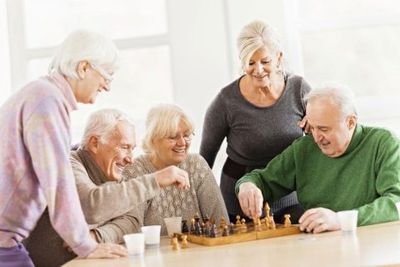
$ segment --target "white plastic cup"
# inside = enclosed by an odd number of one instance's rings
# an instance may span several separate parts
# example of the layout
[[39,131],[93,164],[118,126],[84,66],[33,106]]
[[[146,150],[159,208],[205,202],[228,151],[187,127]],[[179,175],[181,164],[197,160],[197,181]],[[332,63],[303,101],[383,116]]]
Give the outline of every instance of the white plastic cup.
[[128,234],[123,236],[128,252],[129,256],[133,256],[134,257],[139,256],[143,256],[144,252],[145,243],[144,240],[144,234],[142,233],[136,233],[132,234]]
[[343,211],[337,212],[338,217],[342,232],[354,233],[356,231],[357,227],[358,211],[356,210],[346,210],[348,211]]
[[397,210],[399,218],[400,221],[400,202],[397,202],[396,205]]
[[172,237],[174,233],[181,233],[181,229],[182,217],[170,217],[168,218],[164,218],[164,221],[167,229],[167,233],[169,237]]
[[141,227],[141,230],[144,235],[145,240],[145,244],[146,246],[150,246],[159,245],[160,243],[160,235],[161,225],[148,225],[150,226],[145,226]]

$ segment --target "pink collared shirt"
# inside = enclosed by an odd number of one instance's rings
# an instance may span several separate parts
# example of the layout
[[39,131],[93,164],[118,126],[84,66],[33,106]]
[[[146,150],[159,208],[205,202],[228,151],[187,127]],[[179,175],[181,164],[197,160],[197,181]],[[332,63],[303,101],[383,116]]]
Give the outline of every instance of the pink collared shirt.
[[96,243],[91,239],[87,225],[82,212],[69,159],[70,151],[70,112],[78,108],[72,89],[64,77],[59,74],[53,74],[30,83],[10,97],[0,108],[0,125],[1,129],[0,152],[0,247],[11,247],[16,245],[30,234],[47,205],[48,206],[50,218],[54,228],[73,250],[80,256],[86,256],[95,249]]

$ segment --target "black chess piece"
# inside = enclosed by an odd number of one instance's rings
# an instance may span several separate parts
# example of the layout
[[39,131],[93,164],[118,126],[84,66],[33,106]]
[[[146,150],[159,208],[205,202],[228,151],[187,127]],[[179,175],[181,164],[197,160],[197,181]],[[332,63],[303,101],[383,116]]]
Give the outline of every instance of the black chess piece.
[[187,224],[187,220],[182,220],[182,225],[181,227],[182,233],[187,233],[189,232],[189,228]]
[[213,224],[210,231],[210,237],[217,237],[217,228],[216,224]]

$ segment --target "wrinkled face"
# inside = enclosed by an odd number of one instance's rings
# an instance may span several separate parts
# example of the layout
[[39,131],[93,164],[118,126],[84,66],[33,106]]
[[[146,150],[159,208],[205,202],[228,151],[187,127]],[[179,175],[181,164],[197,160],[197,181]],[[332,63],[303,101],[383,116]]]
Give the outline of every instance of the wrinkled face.
[[121,179],[123,170],[126,165],[133,162],[133,150],[136,146],[135,137],[135,133],[133,127],[125,123],[120,122],[117,126],[114,134],[104,143],[98,142],[95,148],[91,147],[92,156],[97,164],[104,173],[109,181],[117,181]]
[[170,136],[154,140],[154,160],[157,166],[162,168],[173,165],[177,165],[185,160],[187,156],[188,150],[190,146],[193,134],[192,133],[185,124],[181,121],[178,127],[177,132]]
[[101,66],[97,66],[86,62],[87,63],[77,67],[79,68],[78,72],[81,78],[78,82],[78,88],[75,92],[75,95],[77,102],[88,104],[88,103],[93,104],[95,101],[99,92],[106,91],[110,91],[110,85],[112,78],[113,72]]
[[339,157],[345,152],[351,140],[356,124],[356,118],[354,114],[346,117],[341,113],[336,104],[332,103],[328,98],[321,98],[308,101],[306,112],[308,121],[314,140],[324,154],[329,157]]
[[270,86],[270,79],[278,70],[278,66],[280,62],[282,56],[281,52],[276,54],[271,51],[266,47],[262,47],[254,52],[249,61],[248,65],[244,67],[245,72],[248,76],[254,87],[263,87]]

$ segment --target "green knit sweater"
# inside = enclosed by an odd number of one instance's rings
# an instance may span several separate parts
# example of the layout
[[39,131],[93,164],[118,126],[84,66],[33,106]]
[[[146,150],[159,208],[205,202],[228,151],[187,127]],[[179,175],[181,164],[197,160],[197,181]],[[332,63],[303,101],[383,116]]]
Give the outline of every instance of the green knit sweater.
[[297,190],[299,202],[304,209],[322,207],[337,211],[355,209],[359,210],[358,225],[365,225],[397,220],[398,216],[395,203],[400,201],[400,141],[387,130],[362,126],[358,125],[347,150],[343,155],[337,158],[329,158],[321,152],[311,136],[306,136],[298,139],[290,146],[270,162],[264,170],[255,170],[247,174],[236,183],[236,194],[241,183],[248,182],[253,182],[262,192],[265,200],[269,202],[276,200],[292,191]]

